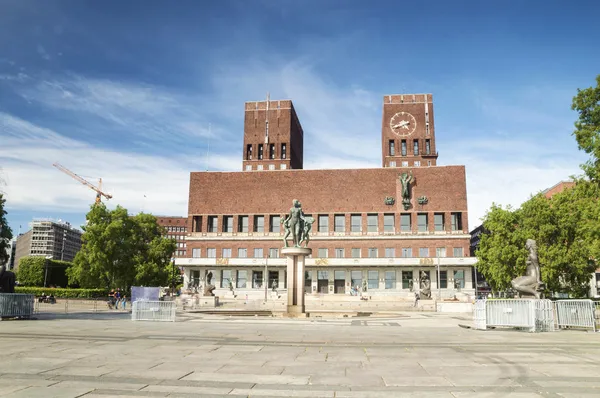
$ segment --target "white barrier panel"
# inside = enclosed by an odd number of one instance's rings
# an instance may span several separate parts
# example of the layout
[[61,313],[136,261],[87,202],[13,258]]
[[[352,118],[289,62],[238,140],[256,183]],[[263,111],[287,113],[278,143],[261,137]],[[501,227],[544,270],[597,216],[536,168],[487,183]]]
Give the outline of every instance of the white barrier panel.
[[504,327],[525,328],[532,332],[554,331],[554,314],[551,300],[523,299],[500,299],[498,300],[476,300],[474,308],[474,329],[486,329],[490,327]]
[[473,311],[474,329],[486,330],[486,300],[476,300],[473,307]]
[[135,301],[132,306],[132,321],[161,321],[174,322],[176,315],[176,303],[173,301]]
[[32,317],[34,310],[34,304],[35,298],[33,294],[10,293],[0,293],[0,317]]
[[589,328],[596,332],[595,305],[591,300],[570,300],[560,300],[555,302],[557,322],[556,321],[558,328],[570,327],[583,328]]

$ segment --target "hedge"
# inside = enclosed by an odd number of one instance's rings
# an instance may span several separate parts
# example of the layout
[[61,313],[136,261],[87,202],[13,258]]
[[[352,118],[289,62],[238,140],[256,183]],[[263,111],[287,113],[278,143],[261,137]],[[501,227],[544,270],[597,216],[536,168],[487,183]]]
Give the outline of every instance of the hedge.
[[92,289],[58,288],[29,287],[21,287],[17,286],[15,289],[15,293],[33,294],[36,296],[41,296],[43,292],[47,295],[53,294],[55,298],[84,298],[88,299],[93,298],[104,298],[108,299],[108,291],[105,289]]

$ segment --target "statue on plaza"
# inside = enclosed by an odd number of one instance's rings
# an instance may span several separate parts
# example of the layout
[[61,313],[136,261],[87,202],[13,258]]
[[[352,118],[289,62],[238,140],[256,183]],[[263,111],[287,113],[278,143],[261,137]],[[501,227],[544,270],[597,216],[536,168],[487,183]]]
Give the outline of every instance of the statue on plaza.
[[288,247],[287,239],[292,234],[293,247],[301,247],[302,240],[306,240],[308,245],[308,233],[310,232],[311,226],[314,221],[313,217],[308,217],[308,223],[302,210],[300,201],[294,198],[293,202],[293,206],[287,216],[280,221],[283,225],[285,229],[285,233],[283,239],[284,243],[284,247]]
[[430,279],[428,275],[425,271],[421,271],[420,278],[420,292],[421,298],[431,298],[431,283]]
[[410,206],[410,184],[415,181],[412,171],[409,173],[402,173],[399,178],[402,185],[402,203],[406,211]]
[[215,290],[215,285],[212,285],[211,282],[213,276],[212,272],[209,271],[206,277],[204,289],[204,296],[214,296],[216,295],[212,292]]
[[0,293],[15,293],[14,289],[16,281],[16,278],[14,273],[6,269],[6,265],[2,265],[0,268]]
[[541,275],[540,270],[537,253],[537,244],[535,240],[531,239],[527,239],[525,247],[530,251],[526,262],[527,266],[526,271],[526,275],[518,277],[512,280],[511,284],[518,294],[521,298],[523,294],[534,297],[537,299],[541,299],[541,293],[545,286],[541,279]]
[[302,232],[302,236],[300,240],[300,247],[304,241],[304,247],[307,247],[310,239],[310,233],[312,229],[312,225],[315,221],[316,220],[312,217],[305,217],[302,223],[303,225]]

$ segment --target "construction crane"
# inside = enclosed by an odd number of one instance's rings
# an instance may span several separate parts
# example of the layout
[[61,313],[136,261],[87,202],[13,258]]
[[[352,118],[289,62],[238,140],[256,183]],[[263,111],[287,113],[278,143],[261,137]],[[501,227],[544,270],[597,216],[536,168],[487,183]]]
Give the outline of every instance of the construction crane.
[[83,178],[76,174],[72,172],[63,166],[58,163],[54,163],[53,166],[59,170],[70,176],[78,181],[96,192],[96,197],[95,202],[96,204],[101,203],[101,197],[104,196],[107,200],[112,198],[112,195],[109,194],[102,191],[102,180],[103,179],[99,178],[98,188]]

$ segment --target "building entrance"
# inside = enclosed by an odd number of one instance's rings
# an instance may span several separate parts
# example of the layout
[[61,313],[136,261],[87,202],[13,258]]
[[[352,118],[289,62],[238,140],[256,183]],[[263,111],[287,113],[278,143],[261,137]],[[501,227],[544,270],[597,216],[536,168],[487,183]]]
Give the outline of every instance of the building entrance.
[[318,293],[325,294],[329,293],[328,292],[328,271],[319,271],[317,272],[318,280]]
[[341,270],[338,270],[334,271],[334,290],[335,294],[344,294],[345,292],[345,271]]

